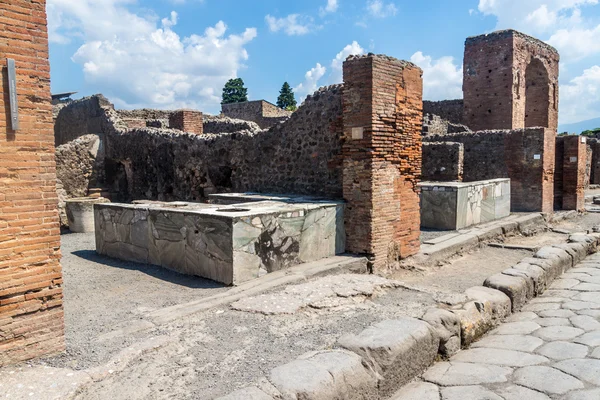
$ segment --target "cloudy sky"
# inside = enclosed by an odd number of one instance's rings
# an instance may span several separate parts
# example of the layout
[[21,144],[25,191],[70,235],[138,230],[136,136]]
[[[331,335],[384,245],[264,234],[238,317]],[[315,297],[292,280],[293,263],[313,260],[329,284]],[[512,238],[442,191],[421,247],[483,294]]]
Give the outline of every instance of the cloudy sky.
[[560,124],[600,117],[600,6],[597,0],[306,0],[299,1],[279,0],[47,0],[53,92],[78,91],[80,96],[103,92],[118,108],[171,108],[192,107],[211,113],[219,112],[222,86],[229,78],[242,77],[248,86],[250,98],[275,101],[282,83],[286,80],[294,87],[299,100],[319,87],[342,81],[342,61],[350,54],[367,52],[382,53],[416,62],[424,71],[425,99],[437,100],[461,97],[463,45],[466,37],[507,28],[513,28],[537,37],[556,47],[561,54],[560,87]]

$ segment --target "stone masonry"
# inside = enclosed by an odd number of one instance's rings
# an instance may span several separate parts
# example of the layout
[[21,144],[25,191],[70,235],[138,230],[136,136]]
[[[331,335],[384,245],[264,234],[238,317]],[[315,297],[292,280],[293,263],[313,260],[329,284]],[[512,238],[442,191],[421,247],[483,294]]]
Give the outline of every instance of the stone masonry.
[[455,142],[423,142],[422,173],[422,179],[425,181],[463,181],[464,156],[464,144]]
[[584,186],[586,159],[587,153],[586,138],[579,136],[565,136],[564,141],[563,166],[562,171],[563,175],[562,190],[562,209],[567,210],[574,210],[583,211],[585,206],[585,199]]
[[557,130],[558,106],[558,81],[559,55],[554,48],[536,39],[513,30],[506,30],[468,38],[465,43],[463,92],[464,96],[464,123],[473,130],[494,129],[511,129],[541,126]]
[[288,119],[292,114],[292,112],[282,109],[271,103],[264,100],[252,101],[227,104],[222,104],[222,114],[227,117],[255,122],[263,129],[268,129]]
[[171,129],[175,129],[180,130],[184,132],[192,133],[200,135],[203,134],[203,116],[201,112],[192,110],[178,110],[171,113],[169,117],[169,125]]
[[347,205],[345,217],[347,236],[347,248],[350,252],[372,255],[376,269],[416,253],[419,248],[420,222],[418,183],[421,171],[422,87],[422,71],[413,64],[386,56],[370,54],[366,56],[354,56],[347,59],[343,65],[344,80],[343,109],[345,142],[343,146],[343,192]]
[[[45,4],[45,0],[0,0],[0,52],[3,56],[0,71],[4,79],[0,80],[0,104],[3,111],[0,115],[0,129],[2,136],[0,143],[0,366],[64,350],[62,275],[60,263],[60,242],[57,203],[53,127]],[[5,56],[15,60],[20,130],[14,131],[7,119],[9,115],[9,97]]]

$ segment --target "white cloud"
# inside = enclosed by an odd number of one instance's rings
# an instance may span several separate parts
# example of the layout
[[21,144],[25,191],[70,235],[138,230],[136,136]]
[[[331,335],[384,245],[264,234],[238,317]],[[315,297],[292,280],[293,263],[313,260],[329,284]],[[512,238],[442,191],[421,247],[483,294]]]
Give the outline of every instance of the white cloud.
[[397,12],[397,8],[394,3],[386,3],[382,0],[367,0],[367,10],[370,15],[377,18],[383,18],[391,16],[395,16]]
[[353,41],[352,43],[345,46],[332,60],[330,64],[331,68],[331,72],[323,82],[319,82],[326,74],[327,68],[318,63],[317,63],[315,67],[306,72],[304,82],[296,86],[295,90],[300,101],[304,100],[306,96],[311,94],[321,86],[342,83],[343,79],[343,63],[349,55],[364,54],[365,50],[359,45],[357,41]]
[[342,83],[343,79],[343,63],[349,55],[355,55],[364,54],[365,50],[359,45],[357,41],[353,41],[352,43],[344,47],[336,56],[331,63],[332,72],[329,78],[329,84]]
[[411,56],[411,61],[420,67],[423,71],[424,99],[429,100],[438,100],[462,98],[462,85],[463,73],[462,66],[459,66],[454,63],[454,58],[448,56],[439,58],[435,60],[419,51]]
[[283,18],[277,18],[270,15],[265,16],[265,20],[271,32],[278,32],[282,30],[288,35],[292,36],[295,35],[304,35],[310,32],[313,29],[312,18],[298,14],[291,14]]
[[574,61],[581,59],[594,54],[600,53],[600,24],[594,28],[590,29],[583,29],[577,28],[569,30],[567,29],[560,29],[553,34],[547,42],[557,48],[563,60]]
[[569,83],[560,86],[560,123],[563,124],[577,122],[598,117],[600,113],[600,66],[596,65],[584,70],[583,74],[573,79]]
[[320,7],[319,12],[320,16],[323,16],[329,13],[333,13],[336,12],[339,6],[338,0],[327,0],[327,5],[326,3],[325,7]]
[[214,113],[219,108],[221,89],[227,80],[236,76],[249,56],[244,46],[256,37],[256,29],[250,27],[240,34],[227,34],[227,25],[220,20],[215,26],[206,28],[204,33],[181,37],[174,31],[179,16],[174,12],[161,20],[155,15],[136,15],[126,7],[133,0],[48,0],[48,7],[52,7],[54,15],[50,36],[51,41],[62,43],[69,39],[83,42],[71,59],[82,66],[85,79],[92,89],[103,93],[121,107],[138,107],[173,108],[190,107]]
[[304,81],[294,88],[295,93],[301,101],[308,95],[314,93],[318,88],[318,82],[325,74],[327,69],[319,63],[317,63],[316,66],[305,73]]

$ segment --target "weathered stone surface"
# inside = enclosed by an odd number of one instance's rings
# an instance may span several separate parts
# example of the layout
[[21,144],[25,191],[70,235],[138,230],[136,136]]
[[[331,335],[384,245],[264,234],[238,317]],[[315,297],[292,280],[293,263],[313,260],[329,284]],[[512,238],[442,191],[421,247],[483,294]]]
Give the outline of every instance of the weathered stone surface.
[[490,383],[496,383],[507,382],[507,376],[513,372],[511,368],[485,364],[479,364],[455,362],[440,362],[428,369],[423,376],[424,380],[444,386],[465,385],[474,385]]
[[480,347],[485,348],[500,349],[513,350],[525,352],[532,352],[536,349],[544,344],[543,340],[534,336],[524,335],[489,335],[472,344],[472,348],[478,348]]
[[467,346],[485,333],[494,326],[494,323],[490,312],[486,312],[485,306],[483,304],[476,302],[469,302],[464,305],[462,309],[452,311],[460,318],[461,336],[462,345]]
[[590,390],[586,390],[578,391],[570,393],[564,397],[564,400],[596,400],[600,398],[600,389],[592,389]]
[[495,392],[502,396],[503,400],[551,400],[548,396],[544,394],[521,386],[513,385],[504,385],[494,390]]
[[457,387],[441,388],[442,398],[445,400],[483,400],[481,399],[490,400],[505,400],[499,396],[487,389],[481,386],[455,386]]
[[600,346],[600,331],[594,331],[582,335],[573,340],[575,341],[574,342],[583,344],[589,346]]
[[565,318],[540,318],[533,321],[539,324],[539,325],[543,327],[554,326],[571,326],[569,319]]
[[306,354],[296,360],[282,366],[274,368],[269,375],[269,381],[280,391],[284,398],[324,400],[331,399],[362,399],[374,394],[377,384],[377,379],[365,366],[360,356],[347,351],[333,350]]
[[592,359],[569,359],[554,364],[554,368],[556,368],[589,383],[596,385],[600,385],[600,360]]
[[273,400],[273,398],[265,393],[261,390],[256,387],[247,387],[249,388],[242,389],[229,394],[223,397],[220,397],[216,400]]
[[573,358],[581,358],[585,357],[588,353],[588,347],[578,344],[562,341],[554,341],[544,345],[536,350],[537,353],[552,359],[557,360],[563,360]]
[[559,260],[562,269],[560,271],[561,273],[573,266],[573,262],[572,258],[565,250],[557,248],[550,246],[543,246],[533,257],[550,260]]
[[556,310],[547,310],[541,311],[537,314],[541,317],[546,318],[551,318],[555,317],[560,318],[568,318],[573,316],[576,315],[573,311],[569,310],[558,309]]
[[339,339],[339,345],[360,355],[384,378],[380,385],[380,389],[383,394],[390,394],[401,385],[406,383],[427,368],[435,360],[439,347],[439,339],[435,331],[428,323],[412,318],[405,317],[397,320],[386,320],[371,326],[357,335],[346,335]]
[[564,394],[572,390],[580,389],[584,388],[583,383],[577,379],[556,369],[545,366],[530,366],[516,370],[513,376],[513,381],[518,384],[547,394]]
[[484,286],[499,290],[504,293],[510,298],[512,306],[512,311],[515,312],[521,309],[526,303],[527,299],[531,297],[534,293],[528,292],[529,288],[528,280],[526,278],[511,276],[503,274],[495,274],[484,281]]
[[543,268],[539,267],[539,266],[521,262],[512,267],[514,269],[520,271],[532,281],[534,285],[534,292],[536,296],[541,294],[547,289],[548,285],[548,274]]
[[570,321],[574,327],[582,329],[586,331],[591,331],[600,330],[600,321],[590,316],[582,315],[580,316],[575,316],[570,318]]
[[426,312],[422,319],[430,324],[436,331],[437,335],[440,339],[439,352],[443,357],[450,357],[459,351],[461,346],[461,326],[460,319],[456,314],[449,311],[438,308],[429,308]]
[[507,295],[500,291],[488,287],[478,286],[476,287],[472,287],[466,290],[465,293],[470,299],[484,304],[484,307],[489,310],[493,319],[502,319],[511,314],[511,300]]
[[505,335],[511,335],[518,334],[527,335],[532,333],[541,328],[539,324],[531,321],[523,321],[521,322],[515,322],[503,324],[493,331],[494,334]]
[[405,386],[401,389],[393,396],[388,400],[440,400],[440,395],[438,386],[430,383],[424,382],[414,382]]
[[535,331],[534,335],[537,336],[546,341],[571,340],[585,333],[582,329],[572,327],[564,326],[551,326],[549,327],[545,327]]
[[519,351],[503,349],[485,348],[476,348],[474,349],[464,350],[453,357],[452,361],[475,363],[481,363],[513,367],[521,367],[542,364],[549,361],[546,357],[534,355]]

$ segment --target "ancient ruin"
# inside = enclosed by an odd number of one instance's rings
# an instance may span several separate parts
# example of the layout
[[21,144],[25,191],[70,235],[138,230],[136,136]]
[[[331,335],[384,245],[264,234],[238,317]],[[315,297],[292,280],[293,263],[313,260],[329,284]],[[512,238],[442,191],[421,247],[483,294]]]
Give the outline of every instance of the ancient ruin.
[[[480,398],[507,399],[532,395],[555,396],[598,388],[597,371],[600,291],[598,247],[600,243],[600,209],[586,202],[586,189],[600,181],[599,139],[557,135],[559,54],[550,45],[511,29],[465,39],[463,99],[423,101],[423,71],[415,64],[385,55],[351,55],[343,62],[343,83],[318,89],[293,113],[262,100],[223,105],[219,116],[196,110],[118,110],[102,94],[51,105],[44,1],[21,2],[16,6],[0,1],[0,37],[8,44],[1,88],[4,109],[0,121],[5,137],[0,147],[0,387],[9,395],[45,398],[126,398],[183,397],[235,399],[433,399],[462,397],[466,389]],[[67,321],[67,354],[54,357],[65,349],[61,231],[67,290],[65,305],[78,304]],[[2,367],[41,357],[29,366],[6,374]],[[32,36],[14,35],[25,26]],[[478,342],[492,327],[501,327]]]

